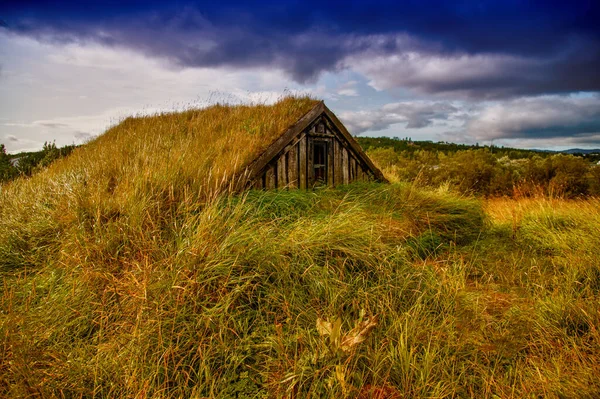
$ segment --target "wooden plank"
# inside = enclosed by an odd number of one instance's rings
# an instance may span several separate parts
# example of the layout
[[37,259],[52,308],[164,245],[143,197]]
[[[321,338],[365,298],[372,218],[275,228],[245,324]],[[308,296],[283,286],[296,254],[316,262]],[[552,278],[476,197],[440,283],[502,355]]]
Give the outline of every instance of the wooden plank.
[[330,187],[334,185],[334,181],[333,152],[333,140],[328,140],[327,143],[327,183]]
[[298,186],[298,144],[295,144],[288,152],[286,155],[287,157],[287,166],[288,180],[288,184],[290,188],[297,188]]
[[266,171],[265,174],[265,188],[271,190],[276,188],[276,182],[275,169],[274,165],[270,165]]
[[342,184],[348,184],[349,182],[349,168],[348,153],[346,149],[347,148],[342,148],[341,151],[342,157],[341,157],[342,179]]
[[312,189],[315,183],[314,170],[314,161],[313,157],[314,151],[314,141],[309,137],[307,137],[307,187]]
[[350,154],[349,161],[349,180],[350,182],[354,182],[356,179],[356,163],[354,157],[351,155]]
[[255,179],[255,180],[252,186],[253,189],[262,190],[263,188],[263,180],[261,175],[259,178]]
[[334,178],[333,185],[336,186],[342,184],[342,164],[341,145],[338,139],[334,137],[333,142],[334,151],[333,154]]
[[285,188],[287,185],[287,176],[286,161],[286,157],[285,155],[281,155],[277,161],[277,186],[280,190],[281,189]]
[[299,148],[299,162],[298,166],[299,186],[302,190],[307,188],[307,161],[306,157],[307,153],[307,136],[303,135],[302,139],[298,142]]

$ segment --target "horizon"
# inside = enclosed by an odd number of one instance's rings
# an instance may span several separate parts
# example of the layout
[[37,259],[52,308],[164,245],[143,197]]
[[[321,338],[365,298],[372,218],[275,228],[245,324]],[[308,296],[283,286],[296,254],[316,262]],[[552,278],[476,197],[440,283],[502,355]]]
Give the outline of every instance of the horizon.
[[[361,138],[388,139],[402,141],[410,141],[416,143],[430,143],[442,145],[459,145],[478,148],[499,148],[505,150],[518,150],[538,152],[553,152],[560,153],[582,151],[584,155],[593,154],[600,154],[600,146],[597,148],[586,148],[572,147],[561,149],[522,148],[506,146],[504,145],[496,145],[492,143],[475,143],[471,144],[446,141],[420,140],[414,140],[410,137],[388,136],[366,135],[355,136]],[[28,149],[20,151],[7,151],[7,154],[14,155],[33,153],[42,151],[45,144],[55,144],[55,141],[49,141],[42,144],[42,147],[33,149]],[[88,143],[75,144],[77,143],[72,143],[61,146],[57,146],[57,148],[62,148],[72,146],[79,147]]]
[[41,150],[44,142],[56,142],[57,146],[84,143],[128,115],[170,111],[222,102],[273,102],[287,93],[305,93],[324,100],[354,135],[373,137],[411,137],[415,140],[542,150],[600,149],[600,74],[600,4],[590,1],[531,3],[484,1],[476,4],[436,2],[424,5],[410,2],[347,3],[346,7],[328,4],[287,1],[273,6],[258,2],[221,2],[215,5],[189,1],[175,3],[126,1],[115,5],[94,1],[84,3],[65,1],[49,4],[33,2],[4,2],[0,8],[0,142],[12,153]]

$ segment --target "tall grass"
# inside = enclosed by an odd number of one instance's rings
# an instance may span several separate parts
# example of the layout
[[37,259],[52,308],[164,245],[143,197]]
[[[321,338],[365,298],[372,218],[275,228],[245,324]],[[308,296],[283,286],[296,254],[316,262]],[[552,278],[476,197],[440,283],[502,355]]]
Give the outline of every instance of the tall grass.
[[[403,184],[355,184],[334,190],[250,192],[236,195],[221,191],[217,183],[235,169],[235,162],[212,164],[192,155],[190,132],[174,121],[193,121],[202,114],[193,112],[129,121],[32,178],[11,183],[0,193],[0,397],[261,398],[347,397],[351,398],[450,397],[595,397],[600,395],[598,333],[599,265],[597,252],[600,221],[597,201],[497,200],[482,201]],[[218,112],[219,117],[247,121],[244,109],[217,107],[204,112]]]
[[[407,312],[424,309],[424,302],[437,309],[436,296],[453,294],[436,282],[431,271],[410,266],[414,258],[409,243],[421,234],[448,233],[448,215],[435,211],[436,205],[448,200],[465,210],[463,219],[470,224],[471,202],[408,192],[400,187],[365,185],[343,190],[326,190],[319,192],[251,192],[243,197],[224,197],[192,213],[179,214],[158,230],[141,228],[120,217],[90,224],[78,223],[48,246],[45,260],[34,269],[22,268],[5,274],[5,288],[3,300],[4,384],[10,395],[51,395],[179,397],[193,395],[221,397],[247,395],[356,395],[361,386],[394,386],[394,377],[380,374],[391,362],[380,346],[388,347],[396,357],[396,334],[406,334]],[[316,331],[316,319],[340,316],[346,331],[364,317],[379,317],[377,338],[346,353],[336,353]]]

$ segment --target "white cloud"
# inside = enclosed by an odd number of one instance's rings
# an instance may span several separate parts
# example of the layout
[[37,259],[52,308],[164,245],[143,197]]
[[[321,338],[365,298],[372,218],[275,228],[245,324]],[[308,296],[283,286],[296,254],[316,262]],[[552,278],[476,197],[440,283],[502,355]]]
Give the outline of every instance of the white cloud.
[[[522,71],[539,65],[538,61],[514,56],[495,54],[480,54],[476,55],[462,54],[447,54],[407,49],[406,51],[387,55],[366,52],[356,56],[348,57],[347,64],[370,79],[369,85],[378,90],[392,90],[400,88],[409,88],[419,93],[424,94],[450,95],[454,98],[469,98],[475,91],[477,97],[484,98],[488,97],[484,94],[485,88],[489,88],[489,97],[502,97],[513,89],[509,79]],[[502,92],[505,86],[507,93]]]
[[418,129],[431,126],[435,123],[442,123],[451,119],[458,113],[459,109],[450,103],[446,102],[418,101],[389,103],[379,109],[366,111],[350,111],[341,113],[340,118],[349,128],[352,133],[359,134],[369,131],[370,132],[379,131],[387,129],[392,125],[403,124],[405,128],[412,129]]
[[82,142],[79,132],[96,135],[127,115],[176,110],[207,105],[216,102],[245,102],[272,103],[282,96],[285,88],[296,90],[299,86],[290,84],[283,72],[266,68],[248,68],[241,70],[229,68],[174,68],[162,60],[146,57],[138,53],[116,47],[112,48],[90,43],[40,43],[34,40],[0,32],[0,52],[4,69],[0,89],[0,137],[11,135],[21,140],[5,142],[9,151],[17,151],[31,148],[34,142],[41,149],[43,142],[56,140],[57,146]]
[[346,82],[338,87],[337,92],[338,95],[343,96],[355,97],[359,95],[357,87],[356,87],[358,82],[354,80],[353,80]]
[[340,118],[353,134],[382,132],[386,135],[401,136],[409,135],[434,137],[438,140],[474,144],[475,142],[526,148],[562,148],[578,146],[585,147],[600,147],[600,96],[588,95],[576,95],[572,96],[548,96],[528,97],[511,100],[478,103],[434,101],[409,101],[390,103],[374,110],[349,111],[340,113]]
[[467,133],[474,137],[487,140],[496,139],[512,139],[569,138],[589,136],[600,134],[600,97],[591,97],[544,96],[542,97],[522,98],[514,100],[490,104],[483,108],[480,113],[467,123],[466,128]]

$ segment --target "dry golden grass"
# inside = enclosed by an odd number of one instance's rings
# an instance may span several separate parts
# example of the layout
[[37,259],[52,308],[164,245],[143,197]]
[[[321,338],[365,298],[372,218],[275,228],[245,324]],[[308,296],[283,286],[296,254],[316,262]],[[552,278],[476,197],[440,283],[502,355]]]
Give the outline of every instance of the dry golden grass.
[[504,198],[489,198],[483,202],[484,209],[494,223],[500,223],[512,222],[516,218],[519,223],[526,214],[549,212],[552,213],[568,213],[574,216],[578,215],[584,218],[595,218],[600,208],[600,199],[596,198],[578,199],[564,199],[541,196],[535,197],[522,197],[518,199]]
[[[112,196],[119,203],[131,201],[139,190],[166,190],[166,195],[193,196],[193,200],[202,200],[215,195],[227,188],[230,179],[264,150],[289,127],[316,105],[318,101],[305,97],[299,98],[287,97],[272,105],[234,106],[216,105],[203,109],[141,117],[130,117],[83,147],[78,149],[67,159],[55,163],[47,170],[35,176],[28,182],[21,181],[2,188],[4,195],[34,195],[43,192],[45,196],[68,195],[84,184],[86,189],[105,200]],[[185,187],[186,192],[174,192]],[[47,187],[40,190],[40,184]]]
[[[206,110],[128,120],[31,179],[20,179],[1,189],[0,211],[0,397],[116,398],[247,397],[448,398],[599,397],[600,325],[600,214],[598,200],[500,199],[480,200],[452,195],[446,186],[430,192],[407,184],[357,184],[336,189],[258,192],[230,195],[224,182],[284,129],[314,105],[311,99],[286,99],[271,107],[213,107]],[[343,345],[343,338],[354,337],[354,345]],[[280,115],[270,125],[269,113]],[[322,335],[325,320],[329,333]]]

